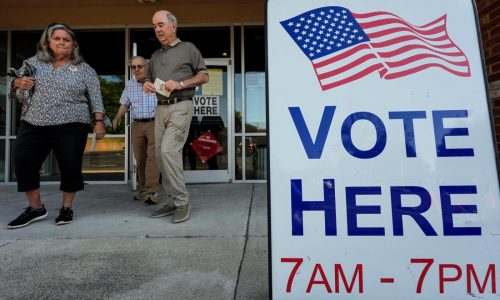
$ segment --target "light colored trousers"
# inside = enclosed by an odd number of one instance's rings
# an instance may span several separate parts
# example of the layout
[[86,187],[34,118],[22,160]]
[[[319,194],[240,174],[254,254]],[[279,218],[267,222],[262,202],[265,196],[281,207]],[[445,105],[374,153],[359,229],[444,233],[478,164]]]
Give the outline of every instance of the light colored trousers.
[[145,190],[149,193],[159,191],[160,172],[155,153],[155,137],[154,139],[155,121],[149,122],[132,122],[131,126],[132,146],[133,144],[134,156],[137,162],[138,182],[139,188]]
[[189,100],[170,105],[159,105],[156,110],[155,119],[155,140],[156,156],[162,175],[162,185],[166,192],[171,196],[170,205],[178,207],[189,203],[189,194],[186,187],[183,166],[182,151],[188,136],[191,121],[194,111],[194,107],[193,102]]

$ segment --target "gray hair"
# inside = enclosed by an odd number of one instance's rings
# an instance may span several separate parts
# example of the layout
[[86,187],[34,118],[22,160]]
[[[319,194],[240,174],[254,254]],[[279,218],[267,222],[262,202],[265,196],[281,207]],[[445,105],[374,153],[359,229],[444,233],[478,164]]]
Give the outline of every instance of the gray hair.
[[177,19],[171,12],[167,11],[166,13],[166,17],[168,21],[172,23],[177,25]]
[[148,62],[143,56],[138,55],[131,57],[131,59],[129,60],[129,64],[131,64],[134,59],[139,59],[143,61],[147,66],[148,64]]
[[75,39],[75,33],[67,25],[58,23],[52,23],[44,30],[37,46],[37,50],[36,57],[40,60],[47,63],[55,61],[55,57],[53,52],[49,45],[49,39],[51,38],[54,31],[60,29],[65,31],[69,33],[73,41],[75,47],[70,57],[70,64],[77,65],[83,62],[83,58],[80,54],[80,49],[78,44]]

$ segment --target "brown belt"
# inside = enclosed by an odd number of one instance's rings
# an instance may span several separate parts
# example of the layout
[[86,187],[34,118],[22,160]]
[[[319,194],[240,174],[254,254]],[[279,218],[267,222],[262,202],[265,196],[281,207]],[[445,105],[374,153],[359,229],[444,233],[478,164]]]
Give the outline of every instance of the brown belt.
[[194,98],[192,97],[186,96],[183,96],[179,97],[175,97],[166,99],[158,100],[158,105],[169,105],[177,103],[182,101],[191,100]]

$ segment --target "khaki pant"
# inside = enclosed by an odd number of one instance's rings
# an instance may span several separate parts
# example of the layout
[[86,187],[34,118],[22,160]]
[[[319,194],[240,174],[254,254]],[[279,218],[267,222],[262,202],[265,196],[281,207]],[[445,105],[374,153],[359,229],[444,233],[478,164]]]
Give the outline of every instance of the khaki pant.
[[134,156],[137,162],[138,184],[139,188],[145,190],[150,193],[159,191],[160,170],[156,160],[155,149],[155,142],[154,135],[155,121],[149,122],[132,122],[131,129],[132,143],[134,151]]
[[189,203],[189,194],[186,187],[183,166],[182,151],[188,136],[190,124],[194,111],[193,101],[187,100],[171,105],[159,105],[156,110],[155,123],[155,138],[156,156],[162,175],[162,185],[166,192],[171,196],[173,203],[168,204],[178,207]]

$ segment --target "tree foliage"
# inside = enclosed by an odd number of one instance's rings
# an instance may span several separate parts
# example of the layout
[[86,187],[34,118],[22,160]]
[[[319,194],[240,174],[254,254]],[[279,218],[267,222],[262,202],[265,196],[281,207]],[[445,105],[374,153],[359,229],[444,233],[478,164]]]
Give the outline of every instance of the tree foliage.
[[[107,80],[106,78],[100,77],[100,83],[102,96],[105,108],[106,115],[112,120],[118,111],[120,105],[119,100],[125,85],[125,81],[124,81],[123,77],[119,77],[118,76],[119,80]],[[119,128],[117,133],[123,133],[123,125]],[[112,133],[113,129],[108,127],[106,130],[107,133]]]

